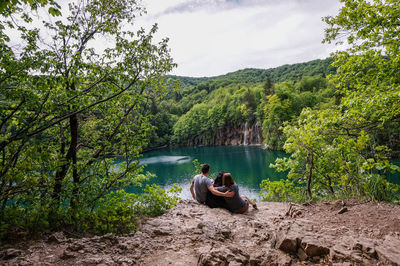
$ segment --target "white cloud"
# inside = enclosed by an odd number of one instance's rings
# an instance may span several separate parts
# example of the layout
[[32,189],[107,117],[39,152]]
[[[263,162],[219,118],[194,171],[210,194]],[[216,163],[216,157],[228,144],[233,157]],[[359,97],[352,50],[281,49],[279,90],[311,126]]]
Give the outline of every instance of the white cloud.
[[[178,66],[171,74],[189,76],[213,76],[223,74],[245,68],[266,68],[275,67],[285,64],[298,63],[320,58],[325,58],[336,49],[334,45],[322,44],[325,26],[321,19],[324,16],[337,14],[341,5],[339,0],[142,0],[143,5],[147,8],[147,14],[137,19],[134,27],[142,26],[148,29],[156,22],[160,26],[156,38],[160,40],[166,37],[170,39],[169,46],[171,50],[171,54]],[[107,38],[100,42],[96,42],[95,47],[100,51],[108,44]],[[14,41],[18,44],[17,35]],[[65,8],[68,1],[63,4]]]
[[[147,7],[147,14],[137,19],[134,27],[142,26],[149,29],[154,23],[158,23],[159,29],[156,40],[169,37],[169,46],[173,57],[178,66],[171,74],[189,76],[214,76],[245,68],[266,68],[275,67],[285,64],[297,63],[326,57],[336,49],[334,45],[322,44],[325,26],[321,19],[324,16],[337,14],[341,5],[339,0],[142,0],[143,5]],[[107,38],[100,42],[96,42],[95,47],[100,51],[108,44]],[[19,38],[14,32],[9,33],[17,46]],[[68,0],[62,4],[65,9]]]
[[139,24],[148,28],[151,24],[158,23],[159,27],[158,38],[169,37],[172,56],[178,64],[178,68],[174,70],[173,74],[189,76],[212,76],[226,73],[247,67],[260,68],[274,67],[289,63],[297,63],[327,57],[334,47],[326,44],[321,44],[324,34],[325,25],[320,18],[329,15],[336,15],[341,4],[337,0],[217,0],[148,0],[143,2],[149,13],[138,20]]

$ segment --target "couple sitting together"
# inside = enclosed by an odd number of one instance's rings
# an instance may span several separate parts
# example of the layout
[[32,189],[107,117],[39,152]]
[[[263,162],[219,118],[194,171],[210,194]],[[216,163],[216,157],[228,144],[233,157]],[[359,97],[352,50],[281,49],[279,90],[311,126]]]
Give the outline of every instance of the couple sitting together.
[[244,213],[247,211],[250,203],[257,210],[257,205],[245,196],[240,196],[238,186],[233,179],[230,173],[223,171],[220,172],[214,180],[207,177],[210,166],[207,164],[203,164],[201,170],[201,174],[195,176],[191,184],[190,189],[193,199],[197,200],[199,203],[204,204],[212,208],[224,208],[229,210],[234,213]]

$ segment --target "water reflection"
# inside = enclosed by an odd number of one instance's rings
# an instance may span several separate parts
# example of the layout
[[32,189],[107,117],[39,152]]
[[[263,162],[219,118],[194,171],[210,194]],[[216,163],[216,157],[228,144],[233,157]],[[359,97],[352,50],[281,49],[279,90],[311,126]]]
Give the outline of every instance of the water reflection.
[[148,158],[145,159],[141,159],[139,165],[147,164],[145,165],[157,163],[162,164],[180,164],[184,163],[191,162],[191,157],[187,156],[157,156]]

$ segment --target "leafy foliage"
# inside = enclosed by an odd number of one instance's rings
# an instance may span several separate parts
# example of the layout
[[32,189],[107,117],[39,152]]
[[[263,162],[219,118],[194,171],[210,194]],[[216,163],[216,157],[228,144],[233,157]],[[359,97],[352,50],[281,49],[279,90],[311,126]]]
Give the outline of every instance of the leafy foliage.
[[167,210],[176,205],[179,199],[177,195],[182,189],[176,185],[172,186],[169,190],[165,190],[154,184],[150,186],[148,184],[141,195],[125,192],[124,190],[120,190],[107,194],[105,198],[99,200],[98,209],[93,222],[99,226],[94,228],[94,233],[99,233],[114,232],[120,234],[127,233],[136,229],[136,220],[140,217],[157,216],[162,214]]
[[372,200],[399,201],[399,186],[389,183],[385,177],[388,172],[399,171],[399,167],[393,165],[389,159],[390,151],[390,137],[381,137],[394,132],[390,129],[399,123],[400,113],[399,61],[400,56],[397,21],[400,17],[400,8],[397,1],[386,1],[346,0],[337,17],[327,17],[323,20],[328,24],[325,41],[330,42],[336,40],[342,41],[343,36],[347,37],[348,50],[336,52],[333,65],[337,67],[337,73],[329,77],[335,87],[339,102],[325,110],[317,110],[304,109],[296,123],[285,125],[283,131],[287,139],[284,145],[285,150],[291,154],[290,158],[278,159],[274,167],[281,171],[289,171],[288,179],[306,192],[309,200],[331,197],[357,197],[368,198]]
[[292,181],[288,179],[284,179],[276,181],[271,181],[268,179],[264,179],[260,185],[261,189],[260,194],[262,201],[271,201],[284,202],[293,201],[300,202],[304,200],[304,193],[301,193],[301,189],[297,186]]
[[310,107],[316,109],[323,109],[330,105],[332,105],[334,100],[333,96],[334,92],[332,88],[327,83],[325,79],[319,76],[315,77],[305,77],[296,84],[286,82],[274,85],[275,94],[271,95],[268,95],[261,105],[263,112],[263,131],[266,144],[273,149],[281,149],[286,139],[283,135],[281,127],[283,126],[284,122],[294,122],[300,114],[303,108]]
[[25,5],[29,5],[33,10],[37,10],[40,7],[44,7],[48,6],[48,12],[50,15],[57,16],[61,15],[60,6],[53,0],[34,0],[36,1],[28,0],[11,0],[9,1],[2,1],[0,4],[0,14],[7,16],[13,14],[13,13],[22,11],[22,6]]
[[[170,57],[166,39],[154,44],[153,37],[157,29],[156,25],[148,32],[142,29],[135,32],[126,30],[122,27],[133,20],[145,10],[133,0],[94,1],[78,1],[69,5],[70,10],[67,18],[53,22],[53,18],[43,22],[44,30],[40,31],[32,26],[42,23],[29,13],[29,8],[21,12],[20,6],[27,1],[12,1],[16,8],[14,13],[2,11],[0,46],[0,219],[2,228],[17,225],[30,230],[58,230],[67,225],[78,231],[86,230],[90,225],[82,221],[93,215],[93,231],[124,231],[120,228],[129,228],[137,211],[132,212],[123,203],[129,204],[139,199],[121,192],[109,193],[130,185],[138,185],[150,176],[142,173],[142,167],[137,163],[140,152],[147,146],[150,133],[154,129],[149,104],[153,100],[159,101],[165,94],[165,76],[175,65]],[[149,188],[149,195],[160,193],[157,203],[151,204],[148,200],[149,212],[159,212],[172,204],[164,192],[156,188]],[[12,45],[5,31],[12,27],[20,34],[21,42],[18,46]],[[53,1],[37,1],[38,5],[29,1],[31,8],[54,14],[54,10],[43,10],[48,3],[53,8]],[[108,45],[101,54],[94,49],[91,42],[101,40],[108,39]],[[127,160],[122,164],[115,166],[113,157],[119,155]],[[111,225],[120,214],[121,225]],[[39,40],[46,41],[45,45],[39,45]],[[98,209],[96,204],[102,204],[103,210]],[[164,206],[159,200],[166,200]]]
[[[102,234],[110,232],[120,234],[126,234],[136,229],[137,222],[144,217],[158,216],[177,204],[179,199],[178,194],[182,189],[175,185],[166,191],[156,185],[151,186],[147,185],[142,194],[138,194],[128,193],[123,190],[112,191],[99,199],[94,209],[81,208],[74,210],[60,207],[58,214],[62,219],[58,219],[58,227],[68,233],[74,233],[74,235],[81,233]],[[2,224],[0,235],[3,238],[7,238],[19,226],[32,233],[38,233],[49,232],[48,216],[53,214],[48,209],[32,204],[29,211],[21,205],[13,205],[5,209],[5,216],[9,218],[8,222]],[[34,202],[39,203],[39,201]]]

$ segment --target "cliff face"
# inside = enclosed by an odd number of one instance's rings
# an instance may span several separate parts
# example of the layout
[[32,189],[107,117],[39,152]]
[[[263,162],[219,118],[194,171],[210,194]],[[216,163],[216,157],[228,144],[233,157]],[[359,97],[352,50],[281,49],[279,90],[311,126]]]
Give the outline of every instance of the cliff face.
[[214,138],[214,143],[211,145],[260,145],[262,142],[262,131],[260,125],[257,123],[250,126],[246,123],[239,126],[233,126],[225,128],[217,132]]
[[336,202],[302,205],[294,205],[285,203],[263,202],[257,204],[259,210],[250,209],[246,214],[233,214],[223,209],[212,209],[193,201],[182,201],[162,216],[149,219],[141,225],[139,231],[126,236],[107,235],[77,239],[67,238],[61,233],[56,233],[46,239],[0,250],[0,265],[155,265],[335,265],[400,265],[400,206],[381,203]]

